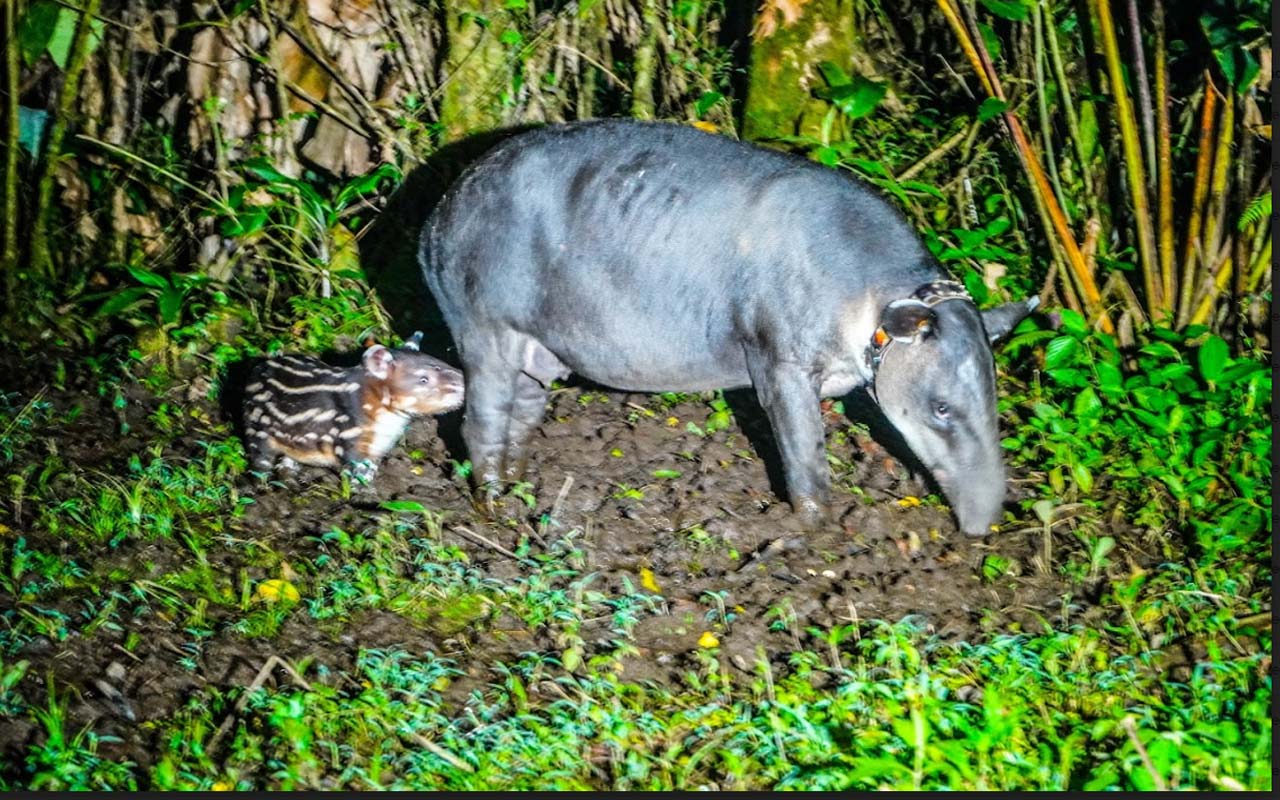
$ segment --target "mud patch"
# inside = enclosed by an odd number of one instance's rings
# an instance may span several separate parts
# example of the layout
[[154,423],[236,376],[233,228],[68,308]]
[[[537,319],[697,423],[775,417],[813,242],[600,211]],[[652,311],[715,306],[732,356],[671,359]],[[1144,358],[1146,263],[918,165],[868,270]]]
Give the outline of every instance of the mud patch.
[[[33,705],[45,704],[51,687],[66,700],[66,730],[93,728],[103,757],[150,766],[160,751],[158,722],[191,703],[224,698],[211,717],[220,724],[236,713],[230,704],[246,685],[287,685],[298,680],[282,664],[345,691],[361,650],[382,649],[447,658],[458,667],[447,698],[457,705],[495,681],[494,665],[531,653],[563,654],[566,641],[483,600],[468,597],[406,602],[414,613],[383,608],[318,620],[301,607],[265,633],[245,632],[246,586],[298,569],[303,584],[337,556],[334,541],[388,525],[384,502],[416,503],[431,513],[439,543],[456,549],[460,565],[488,587],[519,579],[535,558],[561,556],[570,541],[579,574],[593,574],[591,589],[610,596],[648,592],[653,603],[627,623],[605,618],[586,620],[578,632],[581,659],[630,645],[619,666],[625,680],[678,687],[712,640],[727,668],[752,676],[766,663],[785,670],[788,654],[803,649],[839,658],[824,636],[841,627],[855,635],[871,621],[911,618],[946,640],[975,640],[991,633],[1039,630],[1040,620],[1065,625],[1063,598],[1082,591],[1039,563],[1040,532],[999,533],[979,542],[960,534],[951,515],[897,457],[838,413],[824,415],[834,472],[837,523],[805,532],[779,496],[766,425],[749,403],[736,403],[731,422],[698,397],[669,405],[658,397],[574,388],[555,391],[531,452],[527,481],[501,499],[497,519],[478,513],[453,459],[460,459],[456,414],[417,422],[383,464],[372,487],[344,493],[340,476],[318,467],[263,483],[243,473],[233,488],[252,503],[213,527],[220,531],[193,550],[176,538],[129,539],[109,551],[69,553],[98,577],[41,604],[73,620],[66,638],[39,636],[14,644],[6,658],[32,664],[20,690]],[[128,406],[116,414],[105,400],[75,400],[86,407],[73,423],[49,428],[45,447],[70,455],[84,474],[120,471],[127,460],[164,439],[166,458],[201,459],[203,441],[232,435],[212,407],[199,406],[197,429],[167,437],[155,427],[160,400],[132,391]],[[190,566],[198,551],[217,602],[187,601],[180,613],[127,592]],[[47,734],[28,718],[0,731],[0,752],[8,778],[17,775],[28,748]],[[378,556],[398,578],[416,582],[424,569],[411,542],[384,531]],[[105,625],[84,625],[84,590],[114,581],[122,591],[108,616],[99,589],[88,593]],[[7,522],[36,548],[58,550],[58,543],[27,516]],[[1071,624],[1093,613],[1076,599]],[[0,613],[13,614],[15,598],[0,598]]]

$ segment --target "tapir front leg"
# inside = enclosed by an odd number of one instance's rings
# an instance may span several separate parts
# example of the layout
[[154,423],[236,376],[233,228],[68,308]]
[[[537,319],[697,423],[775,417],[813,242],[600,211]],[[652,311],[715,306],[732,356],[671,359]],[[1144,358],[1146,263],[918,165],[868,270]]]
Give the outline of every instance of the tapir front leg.
[[757,396],[769,419],[783,464],[790,501],[793,509],[807,527],[816,527],[827,521],[830,515],[830,474],[825,455],[825,440],[820,408],[819,388],[811,368],[777,362],[764,355],[748,352],[747,364]]

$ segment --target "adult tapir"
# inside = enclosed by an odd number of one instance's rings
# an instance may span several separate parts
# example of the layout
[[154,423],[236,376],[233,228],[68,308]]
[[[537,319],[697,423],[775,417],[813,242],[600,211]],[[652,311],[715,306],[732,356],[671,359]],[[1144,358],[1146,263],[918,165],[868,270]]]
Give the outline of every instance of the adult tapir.
[[696,391],[752,385],[775,433],[793,509],[812,525],[827,517],[830,489],[819,400],[866,387],[947,496],[965,533],[983,536],[999,518],[1006,487],[997,427],[995,376],[991,346],[1035,306],[1034,298],[983,311],[941,270],[900,214],[862,182],[804,159],[675,124],[605,120],[549,126],[511,137],[472,165],[430,215],[422,230],[419,261],[459,349],[467,386],[463,431],[478,488],[487,492],[523,474],[529,437],[543,417],[549,383],[572,372],[609,387],[634,391]]

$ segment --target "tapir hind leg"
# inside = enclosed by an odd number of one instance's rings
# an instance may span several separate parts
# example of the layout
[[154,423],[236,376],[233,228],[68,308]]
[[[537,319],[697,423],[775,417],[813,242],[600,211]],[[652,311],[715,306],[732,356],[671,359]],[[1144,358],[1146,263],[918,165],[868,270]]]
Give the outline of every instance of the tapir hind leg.
[[560,360],[536,340],[528,338],[522,343],[521,371],[516,375],[502,467],[503,479],[516,482],[524,477],[527,461],[527,450],[529,439],[544,417],[549,387],[552,381],[568,375],[568,370]]
[[489,499],[500,491],[501,466],[506,445],[507,426],[514,400],[516,378],[519,372],[517,341],[513,332],[500,333],[465,331],[457,337],[464,367],[465,393],[465,408],[462,430],[472,468],[472,479],[478,493]]

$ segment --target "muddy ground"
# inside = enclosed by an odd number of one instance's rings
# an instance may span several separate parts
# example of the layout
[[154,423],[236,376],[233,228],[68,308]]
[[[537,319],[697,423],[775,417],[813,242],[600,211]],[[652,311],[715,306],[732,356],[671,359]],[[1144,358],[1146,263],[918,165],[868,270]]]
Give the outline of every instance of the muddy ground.
[[[976,640],[992,634],[1042,629],[1040,621],[1079,623],[1094,615],[1089,588],[1037,567],[1043,534],[1015,501],[1028,493],[1028,474],[1011,473],[1009,508],[1017,518],[983,541],[963,536],[945,505],[925,499],[931,488],[911,473],[900,450],[887,449],[839,412],[825,413],[829,448],[835,457],[837,525],[803,532],[778,494],[781,481],[766,422],[748,393],[729,393],[735,417],[724,429],[700,436],[713,409],[699,396],[669,406],[658,397],[573,386],[555,391],[529,463],[535,508],[507,497],[504,521],[494,522],[477,513],[448,458],[462,458],[458,414],[418,421],[382,466],[372,492],[335,500],[335,474],[308,467],[297,480],[263,486],[244,474],[237,487],[254,501],[240,518],[226,520],[227,541],[256,541],[300,564],[321,554],[318,535],[336,526],[352,532],[371,525],[382,500],[411,500],[446,513],[442,534],[491,577],[502,580],[519,574],[523,566],[497,549],[514,550],[523,540],[534,554],[566,534],[574,536],[599,591],[616,594],[645,584],[648,569],[664,600],[637,624],[624,678],[675,685],[695,661],[710,602],[703,593],[720,592],[734,619],[717,633],[724,662],[750,676],[760,648],[783,670],[792,651],[825,648],[809,631],[875,619],[895,621],[912,614],[944,641]],[[270,657],[329,667],[329,675],[342,675],[361,649],[395,647],[452,658],[468,675],[452,687],[458,699],[496,679],[493,665],[528,651],[560,652],[547,634],[504,620],[480,629],[446,630],[381,610],[335,625],[317,625],[301,612],[292,615],[274,639],[257,639],[219,629],[221,610],[208,609],[215,633],[194,651],[179,627],[155,614],[58,641],[40,636],[6,659],[32,662],[22,693],[36,706],[44,703],[50,676],[60,692],[73,688],[68,729],[90,725],[102,737],[101,755],[148,765],[160,749],[155,721],[170,715],[201,689],[238,690],[260,677],[287,683],[283,669],[258,674]],[[56,405],[87,404],[76,423],[50,432],[50,445],[84,470],[119,470],[131,453],[144,453],[155,432],[147,417],[160,401],[135,385],[123,414],[132,430],[122,438],[108,402],[73,391],[49,397]],[[96,560],[75,552],[99,574],[146,565],[157,575],[192,556],[174,540],[128,541]],[[0,761],[8,778],[17,775],[28,747],[44,735],[30,719],[12,720],[0,734]],[[199,455],[198,439],[226,435],[217,406],[197,399],[210,417],[206,429],[176,440],[165,453]],[[213,545],[207,555],[212,564],[231,573],[245,567],[245,547]],[[588,648],[612,649],[609,619],[588,621],[582,633]],[[58,550],[46,533],[11,518],[5,523],[39,548]],[[984,577],[983,558],[991,553],[1008,558],[1008,574]],[[131,633],[142,638],[128,653],[122,644]],[[795,616],[779,622],[780,605]]]

